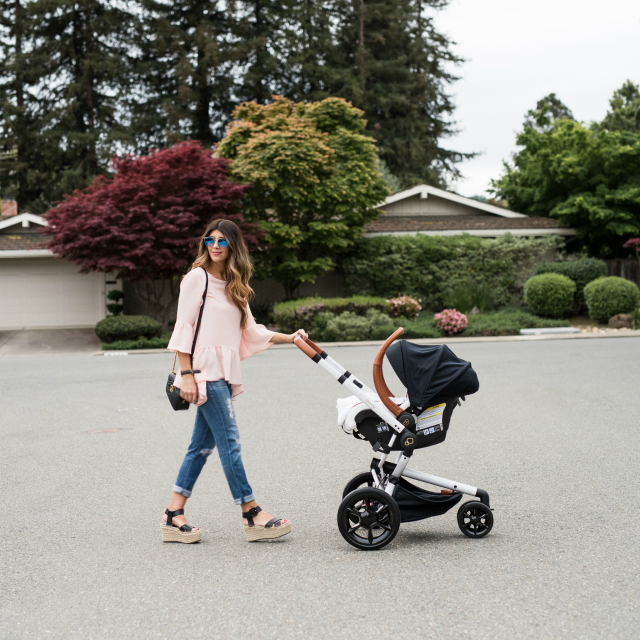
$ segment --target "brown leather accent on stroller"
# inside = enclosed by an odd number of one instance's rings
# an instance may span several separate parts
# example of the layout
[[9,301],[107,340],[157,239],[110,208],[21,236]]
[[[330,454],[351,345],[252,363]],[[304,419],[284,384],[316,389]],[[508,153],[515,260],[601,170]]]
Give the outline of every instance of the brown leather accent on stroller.
[[298,336],[294,340],[294,344],[310,358],[312,359],[317,358],[318,352],[309,345],[303,338]]
[[390,399],[394,396],[386,384],[383,373],[383,359],[386,351],[390,344],[404,332],[403,328],[399,327],[391,336],[390,335],[380,348],[375,358],[373,366],[373,379],[375,388],[383,404],[397,417],[404,411]]

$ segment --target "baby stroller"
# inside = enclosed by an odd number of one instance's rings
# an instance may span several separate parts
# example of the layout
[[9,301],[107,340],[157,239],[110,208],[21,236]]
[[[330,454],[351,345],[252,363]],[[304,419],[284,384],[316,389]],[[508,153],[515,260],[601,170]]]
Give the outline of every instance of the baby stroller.
[[[373,377],[376,394],[310,340],[297,337],[294,342],[306,355],[332,375],[337,381],[353,393],[355,397],[338,400],[339,421],[344,431],[361,440],[369,442],[380,457],[374,457],[369,470],[357,475],[345,485],[337,517],[339,530],[347,542],[361,550],[378,550],[390,543],[397,534],[401,522],[410,522],[444,514],[460,502],[463,494],[478,497],[479,501],[464,502],[458,511],[457,522],[463,534],[472,538],[482,538],[492,530],[493,522],[488,493],[476,487],[410,469],[407,465],[415,450],[439,444],[445,440],[454,408],[479,389],[478,379],[470,363],[460,359],[445,345],[416,345],[403,340],[392,345],[393,341],[404,332],[400,327],[383,343],[374,360]],[[406,398],[394,398],[384,381],[382,363],[385,352],[392,367],[407,389]],[[411,483],[406,479],[416,480],[443,488],[440,493],[430,492]],[[399,452],[395,463],[387,460],[392,451]]]

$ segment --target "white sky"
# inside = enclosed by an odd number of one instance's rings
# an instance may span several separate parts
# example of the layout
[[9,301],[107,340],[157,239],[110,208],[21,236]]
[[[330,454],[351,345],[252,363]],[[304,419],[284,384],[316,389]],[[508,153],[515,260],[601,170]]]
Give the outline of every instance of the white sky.
[[520,131],[527,110],[534,108],[538,100],[553,92],[571,109],[575,118],[586,122],[603,119],[612,93],[628,79],[640,84],[640,1],[629,0],[451,0],[451,5],[436,14],[436,27],[457,43],[454,51],[467,60],[456,70],[461,79],[451,87],[457,107],[454,115],[461,133],[445,141],[446,147],[465,152],[482,152],[481,157],[460,164],[464,178],[452,187],[464,196],[485,195],[491,178],[497,178],[502,170],[502,159],[509,159],[516,149],[515,134]]

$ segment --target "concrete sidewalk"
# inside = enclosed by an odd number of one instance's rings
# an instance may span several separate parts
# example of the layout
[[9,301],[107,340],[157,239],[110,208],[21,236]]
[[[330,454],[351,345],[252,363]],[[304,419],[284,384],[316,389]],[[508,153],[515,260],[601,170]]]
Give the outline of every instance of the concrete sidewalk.
[[90,354],[101,349],[101,343],[92,328],[81,329],[23,330],[0,331],[0,358],[18,356],[52,356],[66,354],[72,355]]

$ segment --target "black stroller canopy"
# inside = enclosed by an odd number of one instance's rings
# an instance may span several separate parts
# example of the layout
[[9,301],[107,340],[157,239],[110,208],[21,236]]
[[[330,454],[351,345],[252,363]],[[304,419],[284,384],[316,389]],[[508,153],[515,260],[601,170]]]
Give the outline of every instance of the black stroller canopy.
[[479,382],[477,376],[470,363],[459,358],[445,345],[418,345],[402,340],[391,345],[387,350],[386,355],[396,374],[407,389],[411,405],[417,407],[427,407],[449,398],[469,395],[479,391]]

